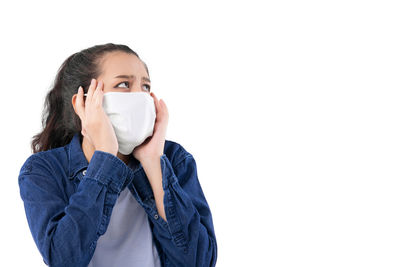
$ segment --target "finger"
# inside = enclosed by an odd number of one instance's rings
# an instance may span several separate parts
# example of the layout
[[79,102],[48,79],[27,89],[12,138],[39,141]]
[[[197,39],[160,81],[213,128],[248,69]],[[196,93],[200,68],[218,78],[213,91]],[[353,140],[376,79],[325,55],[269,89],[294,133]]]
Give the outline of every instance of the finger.
[[86,98],[86,103],[90,103],[92,100],[93,94],[95,90],[96,86],[96,80],[93,78],[91,81],[91,83],[88,90]]
[[96,87],[95,88],[93,92],[92,98],[92,102],[95,104],[96,104],[98,92],[98,89],[100,85],[100,81],[97,81]]
[[95,92],[93,98],[93,100],[96,106],[100,106],[102,105],[103,93],[103,89],[104,85],[103,81],[99,81]]
[[84,113],[85,109],[83,95],[83,88],[80,86],[78,90],[78,95],[77,93],[75,108],[76,106],[76,111],[81,120],[85,119],[84,118]]
[[166,113],[165,107],[166,106],[161,103],[164,103],[162,99],[158,100],[156,96],[157,104],[156,102],[158,112],[160,113],[164,113],[162,114]]
[[163,110],[168,114],[168,109],[163,99],[160,99],[159,103]]
[[163,120],[168,120],[169,115],[168,112],[167,108],[163,99],[161,99],[159,100],[160,116],[162,116]]
[[151,95],[153,98],[156,109],[156,113],[157,112],[160,110],[157,97],[156,97],[154,93],[152,91]]

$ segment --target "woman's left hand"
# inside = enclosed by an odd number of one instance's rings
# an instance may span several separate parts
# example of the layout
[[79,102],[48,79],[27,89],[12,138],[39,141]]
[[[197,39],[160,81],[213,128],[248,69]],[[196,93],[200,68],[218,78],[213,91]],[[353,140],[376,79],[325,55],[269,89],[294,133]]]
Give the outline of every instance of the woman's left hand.
[[134,149],[132,153],[134,157],[142,163],[148,161],[159,159],[163,155],[164,151],[165,138],[166,134],[169,117],[168,109],[165,103],[161,98],[159,101],[153,92],[149,94],[153,97],[156,110],[156,119],[153,132],[153,135],[148,137],[145,141]]

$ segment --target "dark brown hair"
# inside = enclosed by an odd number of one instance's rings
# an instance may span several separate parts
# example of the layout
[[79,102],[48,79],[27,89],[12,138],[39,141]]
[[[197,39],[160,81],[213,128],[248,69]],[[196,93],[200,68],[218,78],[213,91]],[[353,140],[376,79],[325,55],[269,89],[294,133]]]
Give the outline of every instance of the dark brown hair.
[[[96,45],[73,54],[66,59],[59,68],[53,84],[45,99],[44,107],[42,115],[42,124],[43,130],[39,133],[33,136],[31,146],[33,153],[47,150],[68,144],[76,133],[81,134],[81,122],[79,117],[74,111],[71,100],[73,95],[77,93],[79,85],[83,87],[86,94],[92,78],[96,78],[101,75],[100,64],[101,60],[105,54],[109,52],[120,51],[136,55],[140,59],[137,53],[125,45],[119,44],[108,43],[101,45]],[[149,72],[146,64],[142,61],[148,74]]]

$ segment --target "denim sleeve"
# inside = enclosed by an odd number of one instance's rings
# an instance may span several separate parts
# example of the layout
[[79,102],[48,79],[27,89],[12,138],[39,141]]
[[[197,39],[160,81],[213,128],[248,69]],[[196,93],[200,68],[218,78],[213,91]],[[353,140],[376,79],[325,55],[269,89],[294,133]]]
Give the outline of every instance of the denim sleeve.
[[96,150],[88,166],[86,174],[77,187],[77,191],[67,198],[62,186],[62,179],[56,166],[49,164],[47,158],[33,155],[22,166],[19,176],[20,195],[23,201],[29,227],[35,242],[46,264],[52,266],[87,266],[93,254],[99,236],[105,233],[110,219],[112,210],[119,193],[132,177],[129,172],[129,168],[119,159],[113,155],[106,152]]
[[[162,174],[162,181],[164,192],[164,205],[167,222],[159,216],[150,216],[154,225],[153,232],[156,238],[161,245],[165,257],[164,261],[172,264],[172,266],[215,266],[217,258],[217,244],[212,219],[212,215],[198,179],[196,163],[192,155],[189,154],[173,168],[167,156],[164,153],[160,158]],[[157,210],[149,212],[156,214]]]

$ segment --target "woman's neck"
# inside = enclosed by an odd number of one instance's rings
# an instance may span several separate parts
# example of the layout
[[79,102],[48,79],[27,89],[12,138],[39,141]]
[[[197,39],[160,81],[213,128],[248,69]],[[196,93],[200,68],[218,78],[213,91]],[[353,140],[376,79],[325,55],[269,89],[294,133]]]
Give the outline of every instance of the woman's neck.
[[[88,162],[89,162],[93,155],[95,150],[94,146],[88,140],[84,135],[83,137],[82,144],[81,144],[83,152]],[[129,155],[123,155],[118,152],[117,155],[117,157],[123,161],[126,165],[128,165],[129,159]]]

